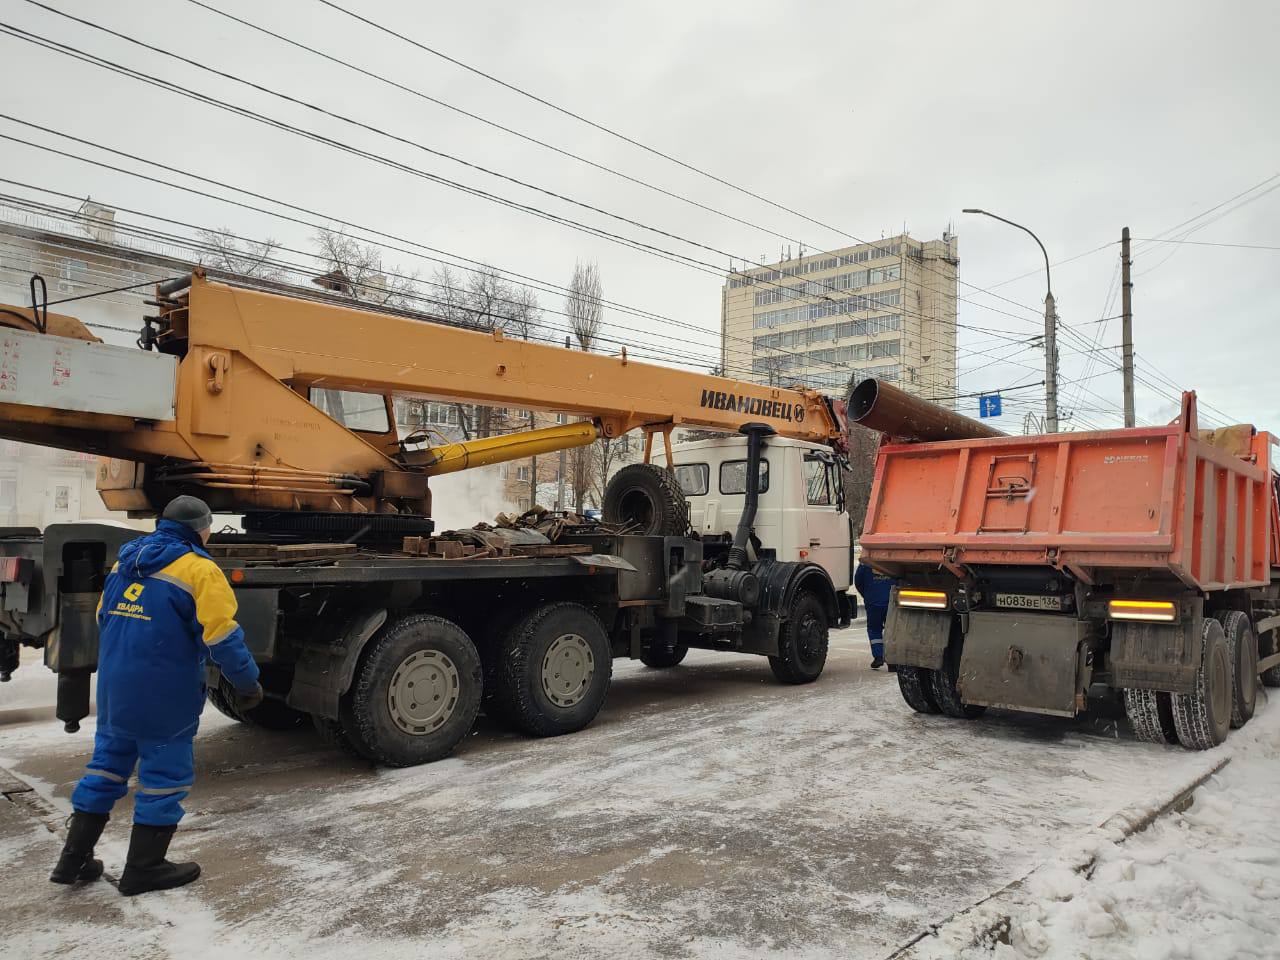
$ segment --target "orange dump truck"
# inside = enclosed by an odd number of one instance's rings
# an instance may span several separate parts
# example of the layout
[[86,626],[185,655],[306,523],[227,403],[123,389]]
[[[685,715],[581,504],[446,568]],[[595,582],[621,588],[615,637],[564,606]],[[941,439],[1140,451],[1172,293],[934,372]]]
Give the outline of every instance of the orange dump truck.
[[920,417],[904,425],[898,390],[866,380],[850,395],[849,418],[892,435],[880,451],[861,544],[863,560],[898,578],[886,626],[886,658],[896,669],[904,699],[916,711],[973,719],[991,707],[1071,717],[1085,709],[1090,696],[1122,693],[1130,723],[1139,739],[1207,750],[1253,714],[1258,682],[1280,687],[1276,628],[1280,626],[1280,491],[1270,458],[1275,437],[1247,425],[1199,432],[1194,393],[1184,393],[1180,418],[1167,426],[1024,437],[1004,436],[951,413],[950,428],[918,429]]

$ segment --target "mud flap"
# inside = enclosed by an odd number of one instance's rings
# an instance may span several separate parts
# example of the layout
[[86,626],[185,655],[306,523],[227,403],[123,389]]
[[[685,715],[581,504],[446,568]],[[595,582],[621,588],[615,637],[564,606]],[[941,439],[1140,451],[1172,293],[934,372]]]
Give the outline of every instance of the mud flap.
[[1089,684],[1091,670],[1084,657],[1082,644],[1089,633],[1089,624],[1071,618],[1010,612],[1000,613],[983,611],[969,613],[969,630],[965,636],[957,685],[964,703],[1068,717],[1073,717],[1083,706],[1083,694]]
[[950,610],[935,611],[900,607],[896,602],[896,589],[895,600],[890,604],[885,627],[885,660],[895,666],[914,666],[932,669],[940,668],[950,637],[954,617]]
[[1203,601],[1197,597],[1189,606],[1180,623],[1169,624],[1134,622],[1113,622],[1110,658],[1111,684],[1116,687],[1154,690],[1188,694],[1194,691],[1195,677],[1201,661],[1201,627],[1203,616]]

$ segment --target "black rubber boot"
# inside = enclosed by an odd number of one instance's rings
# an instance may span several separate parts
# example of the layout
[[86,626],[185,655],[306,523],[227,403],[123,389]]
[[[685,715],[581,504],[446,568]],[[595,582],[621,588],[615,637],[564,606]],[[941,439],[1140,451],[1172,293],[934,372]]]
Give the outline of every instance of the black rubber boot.
[[874,657],[870,665],[872,669],[878,669],[883,666],[884,666],[885,662],[882,657]]
[[93,857],[94,848],[109,818],[109,814],[97,814],[76,811],[69,819],[68,836],[60,857],[50,877],[51,882],[68,885],[89,883],[100,878],[103,872],[103,863]]
[[118,885],[119,892],[127,897],[151,891],[169,889],[182,886],[196,880],[200,874],[199,864],[192,862],[175,864],[165,859],[168,847],[176,829],[176,825],[156,826],[134,823],[126,864]]

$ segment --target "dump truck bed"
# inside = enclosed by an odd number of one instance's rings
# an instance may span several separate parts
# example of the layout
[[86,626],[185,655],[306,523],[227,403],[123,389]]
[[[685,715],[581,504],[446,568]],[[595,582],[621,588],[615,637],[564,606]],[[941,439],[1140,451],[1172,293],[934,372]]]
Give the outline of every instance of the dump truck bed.
[[1265,585],[1279,559],[1276,491],[1269,456],[1274,437],[1246,426],[1203,438],[1196,429],[1194,395],[1187,394],[1180,419],[1167,426],[1039,436],[988,438],[885,446],[880,452],[861,544],[865,558],[890,570],[942,566],[957,572],[979,565],[1049,565],[1090,584],[1099,569],[1144,568],[1171,573],[1186,584],[1205,591]]

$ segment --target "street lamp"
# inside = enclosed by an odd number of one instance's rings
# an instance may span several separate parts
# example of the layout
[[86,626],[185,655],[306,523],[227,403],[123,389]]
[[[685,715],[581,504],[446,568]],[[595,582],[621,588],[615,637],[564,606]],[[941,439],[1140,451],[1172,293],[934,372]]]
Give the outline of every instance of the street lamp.
[[1040,248],[1045,259],[1046,279],[1045,315],[1046,385],[1046,429],[1048,433],[1058,433],[1057,390],[1057,374],[1058,358],[1056,344],[1056,306],[1051,288],[1050,267],[1048,255],[1043,244],[1033,231],[1020,224],[978,208],[965,208],[962,213],[985,215],[1021,230],[1031,236]]

